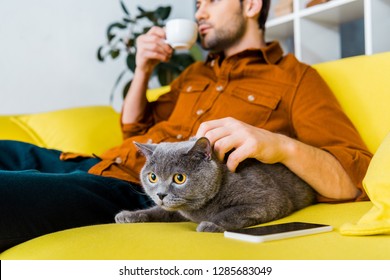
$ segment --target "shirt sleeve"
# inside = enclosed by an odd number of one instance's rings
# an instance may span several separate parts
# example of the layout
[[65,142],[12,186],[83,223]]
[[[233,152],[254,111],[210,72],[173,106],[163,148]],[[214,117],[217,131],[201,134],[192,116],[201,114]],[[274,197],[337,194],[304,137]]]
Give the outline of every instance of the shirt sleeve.
[[[355,127],[343,111],[335,96],[325,82],[313,68],[308,67],[296,91],[291,107],[291,114],[292,126],[298,140],[309,145],[319,148],[332,154],[340,163],[352,180],[355,185],[361,190],[361,195],[355,200],[369,200],[362,185],[362,181],[365,175],[372,156]],[[319,197],[319,201],[330,201],[323,197]]]
[[156,101],[148,103],[145,109],[143,117],[139,121],[135,123],[130,123],[126,124],[122,123],[123,107],[121,113],[120,122],[123,138],[124,139],[130,138],[130,137],[144,134],[154,125],[162,121],[167,120],[175,107],[178,96],[180,80],[175,80],[171,85],[171,90],[167,93],[159,97]]

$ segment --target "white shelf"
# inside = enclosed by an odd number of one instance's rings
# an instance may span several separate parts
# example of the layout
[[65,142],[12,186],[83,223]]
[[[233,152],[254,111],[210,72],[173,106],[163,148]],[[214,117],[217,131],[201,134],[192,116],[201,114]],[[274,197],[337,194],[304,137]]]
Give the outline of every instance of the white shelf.
[[360,49],[364,50],[364,54],[370,54],[379,52],[390,51],[390,8],[390,0],[332,0],[326,3],[317,5],[309,8],[304,8],[309,0],[294,0],[293,4],[294,8],[293,13],[277,18],[270,19],[266,26],[266,40],[279,40],[284,48],[286,52],[293,52],[302,61],[311,64],[342,58],[342,45],[346,40],[342,36],[342,26],[355,21],[363,21],[365,26],[358,30],[352,30],[365,38]]
[[314,21],[325,22],[323,23],[339,24],[347,22],[361,18],[364,16],[364,0],[335,0],[319,5],[317,5],[300,11],[300,17],[303,18],[310,19]]
[[275,19],[269,22],[267,26],[267,32],[270,32],[275,36],[282,38],[286,38],[293,35],[294,33],[294,18],[292,14],[278,18]]

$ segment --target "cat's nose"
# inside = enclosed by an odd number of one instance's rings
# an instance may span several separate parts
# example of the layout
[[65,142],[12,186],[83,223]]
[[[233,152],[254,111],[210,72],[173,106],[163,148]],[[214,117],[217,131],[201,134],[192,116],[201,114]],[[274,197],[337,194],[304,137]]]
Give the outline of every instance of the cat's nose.
[[165,193],[157,193],[157,195],[160,199],[161,201],[168,195]]

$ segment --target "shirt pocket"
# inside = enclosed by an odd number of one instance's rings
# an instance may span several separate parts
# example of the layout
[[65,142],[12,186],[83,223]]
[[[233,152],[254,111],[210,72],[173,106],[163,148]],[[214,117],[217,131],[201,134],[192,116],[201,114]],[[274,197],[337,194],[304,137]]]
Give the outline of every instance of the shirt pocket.
[[206,91],[209,85],[209,82],[193,82],[191,83],[187,83],[183,86],[181,91],[180,91],[178,99],[175,107],[171,115],[169,120],[174,123],[182,123],[190,121],[192,119],[195,108],[196,108],[202,94],[202,93]]
[[229,108],[231,108],[230,112],[230,116],[238,119],[249,124],[260,127],[264,125],[269,119],[273,111],[277,109],[279,104],[281,100],[281,96],[277,93],[278,91],[273,92],[271,89],[266,88],[254,90],[254,88],[236,87],[231,94]]

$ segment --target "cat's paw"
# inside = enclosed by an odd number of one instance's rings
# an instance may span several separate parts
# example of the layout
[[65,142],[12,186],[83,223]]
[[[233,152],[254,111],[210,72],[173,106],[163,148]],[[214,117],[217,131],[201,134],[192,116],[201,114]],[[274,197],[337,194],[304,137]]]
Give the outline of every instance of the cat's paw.
[[202,221],[198,226],[196,230],[198,231],[196,232],[223,232],[226,230],[223,227],[219,226],[214,223],[206,221]]
[[148,222],[149,220],[148,215],[139,211],[120,211],[115,217],[115,222],[118,223],[135,223]]

